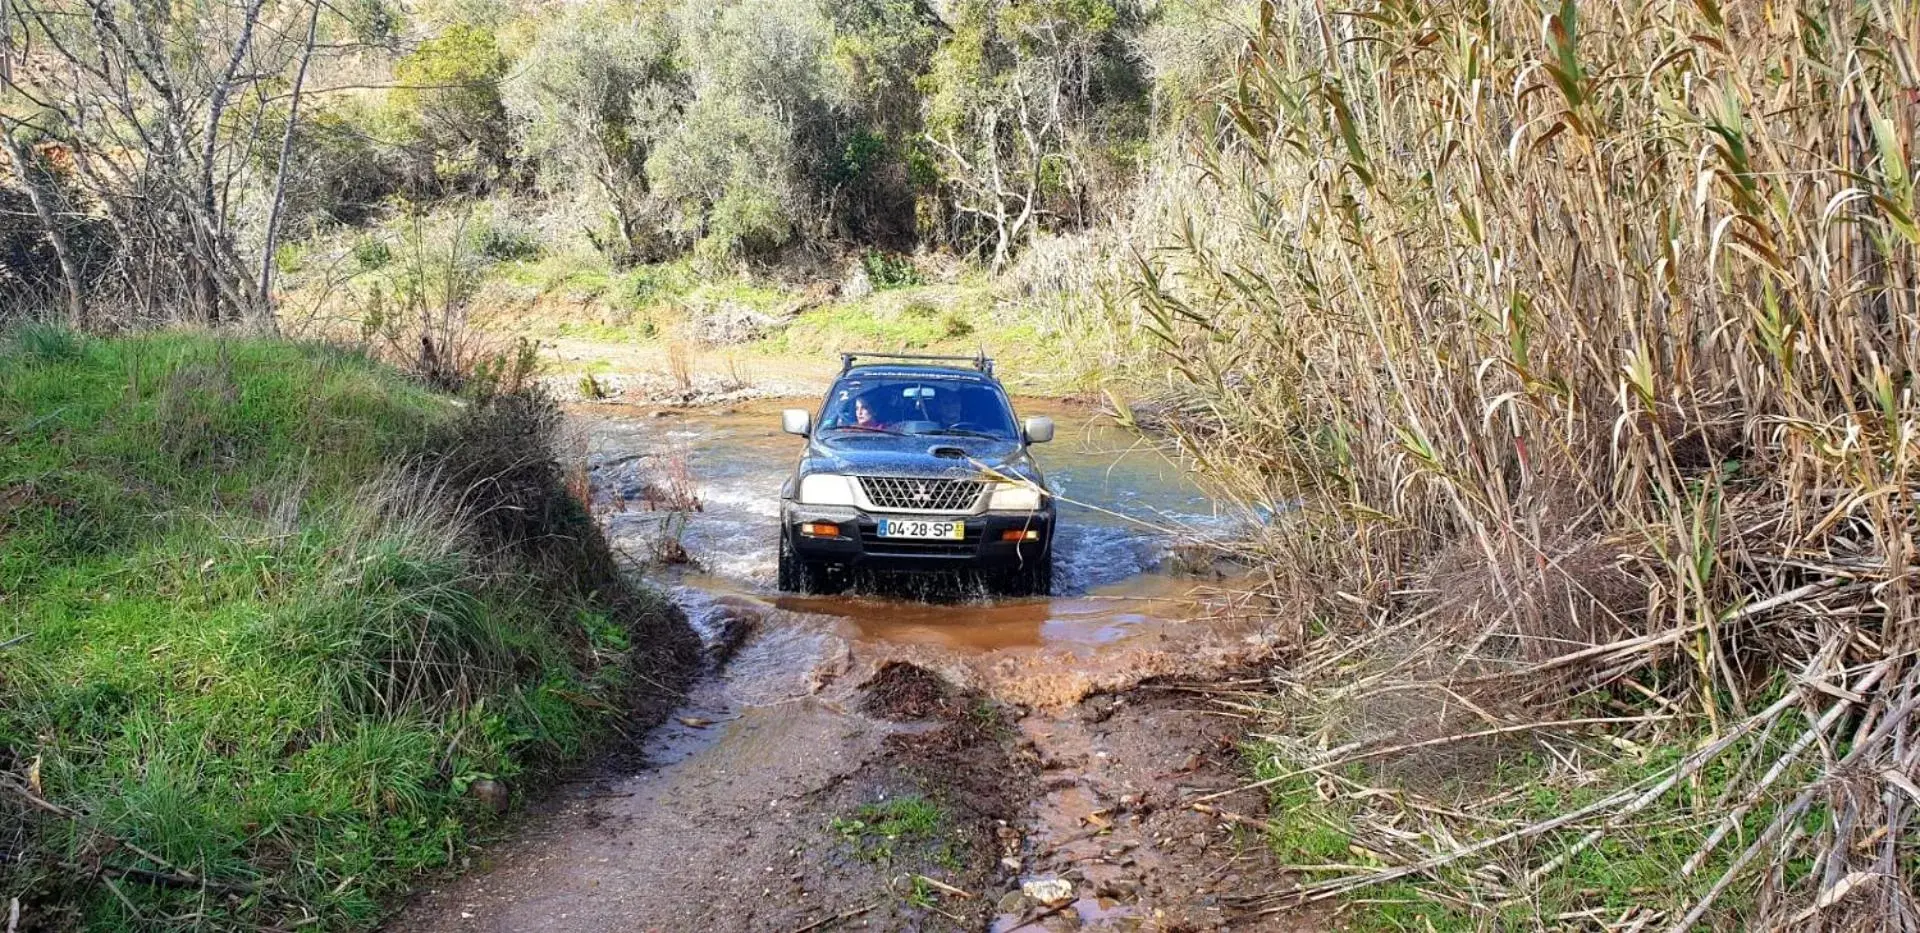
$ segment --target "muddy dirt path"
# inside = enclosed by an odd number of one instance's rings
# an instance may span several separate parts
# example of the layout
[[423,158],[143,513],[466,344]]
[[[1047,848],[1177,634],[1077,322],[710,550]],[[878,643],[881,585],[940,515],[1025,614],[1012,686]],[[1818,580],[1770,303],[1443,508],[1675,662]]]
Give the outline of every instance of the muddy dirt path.
[[[777,432],[777,401],[671,413],[597,406],[586,414],[595,496],[615,544],[640,555],[683,549],[692,564],[657,576],[709,643],[714,663],[674,719],[643,741],[640,758],[614,761],[534,808],[513,838],[472,855],[477,871],[416,898],[387,928],[431,931],[818,930],[1319,929],[1309,918],[1237,910],[1242,900],[1284,884],[1246,816],[1262,812],[1257,792],[1226,797],[1197,812],[1191,800],[1243,781],[1233,747],[1242,726],[1225,694],[1233,674],[1273,651],[1271,618],[1229,600],[1232,585],[1212,568],[1181,567],[1166,528],[1205,534],[1229,529],[1173,465],[1075,408],[1049,403],[1021,406],[1059,419],[1061,440],[1042,453],[1051,482],[1068,496],[1099,507],[1063,506],[1056,595],[1046,599],[920,601],[887,594],[796,599],[772,592],[777,489],[799,442]],[[695,490],[702,509],[681,520],[646,508],[646,501]],[[683,478],[684,490],[660,489],[662,476]]]

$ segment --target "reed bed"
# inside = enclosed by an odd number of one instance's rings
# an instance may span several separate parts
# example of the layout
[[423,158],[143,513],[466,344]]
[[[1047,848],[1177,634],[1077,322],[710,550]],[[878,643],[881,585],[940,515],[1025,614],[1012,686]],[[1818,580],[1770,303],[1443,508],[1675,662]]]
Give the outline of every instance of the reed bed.
[[[1887,1],[1524,3],[1384,0],[1337,12],[1320,3],[1269,3],[1217,102],[1216,133],[1194,145],[1202,193],[1174,241],[1140,258],[1138,297],[1183,399],[1175,423],[1187,452],[1271,521],[1256,547],[1274,569],[1275,594],[1311,593],[1325,621],[1282,683],[1264,745],[1282,820],[1335,813],[1342,842],[1254,911],[1393,888],[1493,927],[1916,929],[1920,666],[1915,664],[1916,372],[1920,365],[1914,127],[1920,113],[1920,6]],[[1608,852],[1660,866],[1654,877],[1591,879]]]

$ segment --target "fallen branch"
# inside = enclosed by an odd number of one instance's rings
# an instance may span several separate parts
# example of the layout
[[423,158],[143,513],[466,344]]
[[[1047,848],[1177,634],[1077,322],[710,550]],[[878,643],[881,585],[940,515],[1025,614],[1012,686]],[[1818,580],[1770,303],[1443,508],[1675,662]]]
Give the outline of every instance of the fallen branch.
[[1032,926],[1049,917],[1062,912],[1074,904],[1073,899],[1068,899],[1031,915],[1023,917],[1012,926],[1007,928],[1003,933],[1014,933]]
[[861,916],[869,912],[878,906],[880,902],[875,902],[867,905],[827,917],[796,929],[791,933],[807,933],[824,928],[830,925]]
[[[163,887],[209,891],[222,894],[246,895],[258,893],[258,889],[252,886],[211,881],[188,874],[135,867],[104,864],[89,866],[69,861],[57,860],[50,863],[63,871],[77,875],[98,874]],[[0,862],[22,864],[30,860],[31,856],[17,852],[0,852]]]
[[89,831],[113,840],[116,845],[157,866],[157,870],[131,868],[115,869],[122,877],[172,886],[201,888],[222,893],[245,894],[269,893],[251,882],[222,882],[206,879],[176,866],[155,854],[98,827],[78,812],[46,799],[9,775],[0,775],[0,789],[13,794],[36,808],[84,827]]
[[916,874],[915,877],[929,886],[951,896],[963,899],[971,899],[974,895],[964,890],[942,882],[936,879],[923,875]]

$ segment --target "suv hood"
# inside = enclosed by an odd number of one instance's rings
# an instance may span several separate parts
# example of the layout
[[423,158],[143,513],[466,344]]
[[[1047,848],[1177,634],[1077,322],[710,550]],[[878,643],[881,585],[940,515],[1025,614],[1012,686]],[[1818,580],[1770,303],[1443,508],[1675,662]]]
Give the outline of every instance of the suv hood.
[[970,477],[978,474],[976,462],[1038,482],[1040,475],[1024,445],[1019,441],[938,434],[894,435],[857,432],[836,432],[810,438],[800,472],[909,476]]

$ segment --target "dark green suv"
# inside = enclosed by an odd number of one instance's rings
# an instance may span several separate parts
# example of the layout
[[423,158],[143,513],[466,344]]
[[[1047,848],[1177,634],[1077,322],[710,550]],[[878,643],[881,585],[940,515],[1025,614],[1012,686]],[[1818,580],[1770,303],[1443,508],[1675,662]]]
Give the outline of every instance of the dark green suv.
[[783,429],[808,439],[794,472],[782,488],[778,587],[787,592],[810,593],[838,590],[856,573],[961,573],[977,577],[994,590],[1012,595],[1044,595],[1051,589],[1055,507],[1029,446],[1053,439],[1052,419],[1037,417],[1019,421],[989,359],[849,352],[817,415],[797,408],[783,412]]

